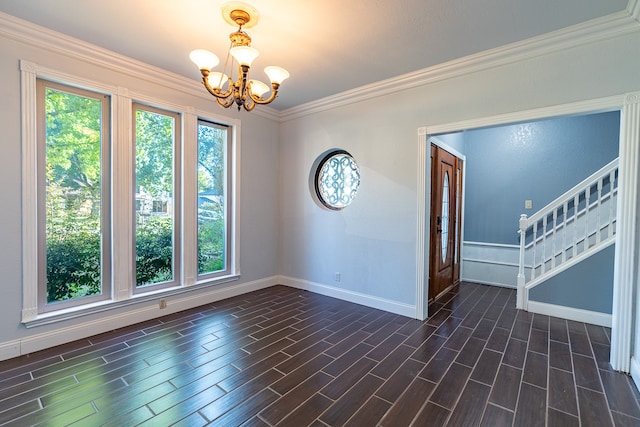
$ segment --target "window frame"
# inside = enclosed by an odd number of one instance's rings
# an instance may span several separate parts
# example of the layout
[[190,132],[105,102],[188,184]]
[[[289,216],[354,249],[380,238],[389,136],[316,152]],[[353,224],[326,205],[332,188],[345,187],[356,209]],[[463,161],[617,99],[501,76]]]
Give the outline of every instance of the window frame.
[[[131,196],[133,201],[132,220],[133,233],[132,238],[132,267],[131,290],[133,294],[140,294],[181,285],[181,258],[182,230],[183,226],[181,217],[183,196],[182,187],[182,118],[180,113],[133,101],[132,106],[132,146],[133,154],[131,158],[133,174]],[[173,206],[172,231],[172,280],[150,284],[138,286],[136,278],[136,259],[137,255],[136,244],[136,209],[135,204],[137,191],[136,186],[136,148],[137,144],[136,127],[137,111],[143,111],[173,118],[173,184],[173,193],[172,202]]]
[[[37,130],[37,192],[38,204],[37,208],[38,222],[38,259],[43,261],[37,263],[38,274],[37,306],[39,313],[48,313],[110,299],[112,294],[111,265],[112,256],[111,219],[111,99],[109,95],[38,78],[36,82]],[[61,301],[51,303],[47,301],[47,254],[46,231],[46,192],[45,171],[47,163],[46,150],[46,107],[45,102],[46,92],[49,88],[54,90],[97,100],[101,103],[100,174],[101,178],[100,217],[101,233],[100,254],[100,294]]]
[[[234,162],[233,158],[234,154],[232,149],[233,143],[233,129],[228,125],[221,124],[210,120],[199,117],[197,121],[196,144],[196,156],[199,154],[199,126],[204,125],[217,128],[225,128],[226,134],[224,161],[225,172],[224,177],[224,191],[225,245],[224,269],[215,272],[199,273],[198,258],[196,255],[196,267],[197,281],[200,282],[225,276],[230,274],[232,270],[233,261],[232,250],[232,239],[230,238],[235,222],[232,213],[234,186],[232,176],[233,169],[231,166]],[[196,207],[196,233],[195,246],[196,254],[198,254],[198,234],[199,228],[197,224],[197,206]],[[197,205],[199,196],[197,180],[195,181],[196,205]],[[198,161],[196,157],[196,175],[198,167],[197,165]]]
[[[314,195],[316,200],[323,207],[332,211],[342,211],[352,203],[356,196],[361,182],[359,167],[354,157],[347,151],[343,149],[332,149],[323,153],[317,158],[312,167]],[[324,197],[321,182],[321,177],[324,167],[334,158],[339,156],[349,159],[350,164],[355,165],[356,174],[358,179],[356,186],[346,203],[333,204]]]
[[[21,85],[20,89],[22,198],[22,324],[28,328],[48,325],[97,313],[104,313],[120,308],[132,306],[141,313],[148,313],[147,301],[156,304],[161,298],[179,297],[181,301],[198,301],[188,294],[212,287],[207,292],[217,293],[216,286],[239,280],[241,274],[239,261],[240,251],[239,225],[240,211],[240,195],[238,153],[240,152],[241,120],[215,114],[124,87],[100,82],[21,59],[19,64]],[[110,96],[111,100],[111,242],[111,294],[109,299],[48,312],[39,312],[38,307],[38,210],[38,189],[37,106],[36,84],[37,78]],[[182,217],[180,225],[182,245],[180,256],[179,285],[151,292],[133,293],[131,255],[133,228],[130,215],[135,206],[134,198],[130,197],[132,173],[131,159],[134,154],[131,146],[132,112],[133,101],[180,113],[182,118],[181,150],[182,158]],[[197,154],[193,148],[197,143],[197,122],[199,118],[228,127],[231,141],[228,150],[229,158],[234,160],[228,164],[229,186],[228,219],[230,223],[228,234],[228,274],[210,278],[199,278],[197,274],[197,244],[184,244],[196,239],[196,180]],[[192,94],[188,87],[176,87],[177,93]]]

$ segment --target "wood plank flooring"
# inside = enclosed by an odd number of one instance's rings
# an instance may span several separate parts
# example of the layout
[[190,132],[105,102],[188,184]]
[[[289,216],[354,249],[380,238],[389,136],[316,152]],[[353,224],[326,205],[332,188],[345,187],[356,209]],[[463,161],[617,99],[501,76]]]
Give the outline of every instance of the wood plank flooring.
[[280,285],[0,363],[0,425],[15,426],[170,426],[411,426],[640,426],[640,395],[628,376],[612,371],[608,363],[611,333],[609,329],[515,310],[515,290],[463,283],[430,306],[432,317],[423,322]]

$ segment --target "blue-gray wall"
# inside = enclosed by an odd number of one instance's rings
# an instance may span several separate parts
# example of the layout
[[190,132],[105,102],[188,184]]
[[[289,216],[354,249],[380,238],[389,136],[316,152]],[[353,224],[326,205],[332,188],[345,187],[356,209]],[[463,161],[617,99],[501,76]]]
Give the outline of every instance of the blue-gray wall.
[[[466,162],[464,237],[466,241],[508,244],[518,244],[518,218],[523,213],[532,214],[617,157],[618,153],[620,114],[615,112],[560,118],[529,123],[474,130],[464,133],[464,151]],[[533,210],[525,210],[523,202],[527,199],[533,200]]]
[[611,245],[584,261],[575,265],[532,289],[529,294],[529,300],[565,306],[608,314],[612,314],[613,292],[614,258],[615,245]]

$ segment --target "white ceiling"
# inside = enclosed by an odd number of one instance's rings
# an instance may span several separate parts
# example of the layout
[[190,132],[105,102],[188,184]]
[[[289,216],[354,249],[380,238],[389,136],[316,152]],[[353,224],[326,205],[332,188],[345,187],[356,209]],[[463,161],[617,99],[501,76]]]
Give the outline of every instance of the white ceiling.
[[[267,65],[279,65],[291,72],[291,77],[283,83],[279,97],[271,106],[281,110],[375,82],[419,70],[486,50],[526,39],[625,10],[627,0],[247,0],[260,14],[259,24],[248,30],[260,55],[254,64],[252,77],[268,81],[261,70]],[[224,60],[229,43],[228,34],[236,29],[222,21],[221,6],[226,0],[0,0],[0,11],[199,81],[200,73],[187,56],[192,49],[201,48],[211,50]]]

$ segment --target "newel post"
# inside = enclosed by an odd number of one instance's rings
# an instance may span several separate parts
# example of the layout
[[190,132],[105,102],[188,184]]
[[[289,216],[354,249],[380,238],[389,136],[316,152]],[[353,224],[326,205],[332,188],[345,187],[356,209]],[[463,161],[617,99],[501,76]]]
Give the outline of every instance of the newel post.
[[517,282],[517,289],[516,308],[521,309],[526,309],[525,304],[525,273],[524,269],[525,251],[525,242],[527,223],[527,214],[521,214],[519,222],[520,245],[519,256],[519,262]]

